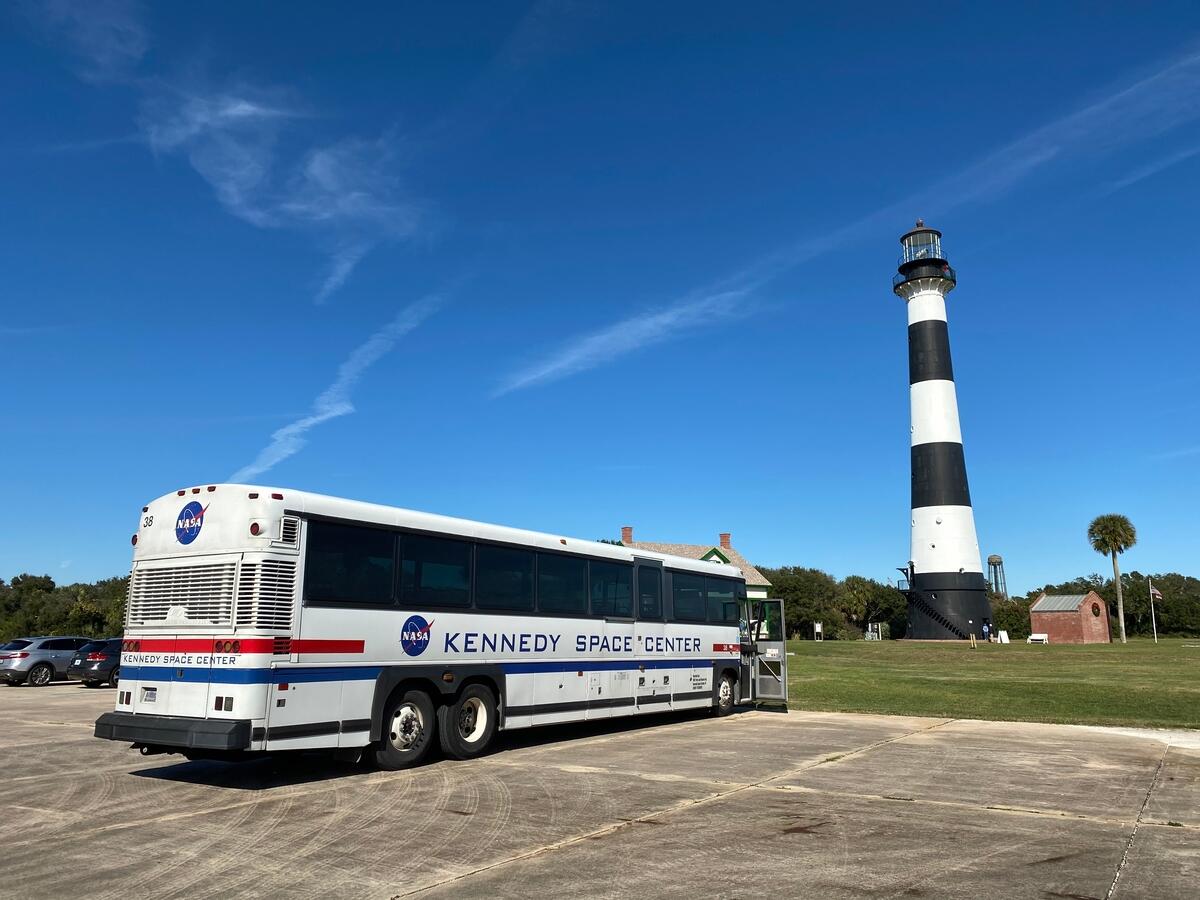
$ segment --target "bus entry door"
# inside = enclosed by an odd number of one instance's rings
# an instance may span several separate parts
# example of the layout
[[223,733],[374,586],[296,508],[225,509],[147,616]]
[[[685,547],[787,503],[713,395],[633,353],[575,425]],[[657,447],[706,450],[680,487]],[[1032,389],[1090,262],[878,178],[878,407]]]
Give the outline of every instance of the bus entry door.
[[748,686],[748,692],[743,693],[743,699],[754,701],[787,702],[787,679],[786,648],[782,601],[770,599],[743,600],[743,614],[741,618],[741,683]]

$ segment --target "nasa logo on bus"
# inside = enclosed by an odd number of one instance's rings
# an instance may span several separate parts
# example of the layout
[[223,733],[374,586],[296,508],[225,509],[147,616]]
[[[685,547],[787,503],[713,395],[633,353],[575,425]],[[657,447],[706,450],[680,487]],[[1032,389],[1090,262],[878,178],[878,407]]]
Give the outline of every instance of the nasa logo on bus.
[[200,533],[207,507],[202,507],[199,502],[193,501],[185,505],[178,515],[175,530],[177,540],[182,544],[186,545],[192,543]]
[[412,615],[405,622],[402,628],[400,642],[402,650],[409,656],[420,656],[430,644],[430,630],[433,623],[426,621],[421,615]]

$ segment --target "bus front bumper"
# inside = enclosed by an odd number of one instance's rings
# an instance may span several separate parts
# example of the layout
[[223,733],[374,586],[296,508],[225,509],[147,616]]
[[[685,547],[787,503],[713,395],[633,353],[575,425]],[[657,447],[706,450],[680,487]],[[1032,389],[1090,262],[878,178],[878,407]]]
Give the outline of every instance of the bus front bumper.
[[108,712],[96,719],[94,735],[99,738],[132,743],[146,747],[228,751],[244,750],[250,747],[252,730],[250,720],[215,720],[118,712]]

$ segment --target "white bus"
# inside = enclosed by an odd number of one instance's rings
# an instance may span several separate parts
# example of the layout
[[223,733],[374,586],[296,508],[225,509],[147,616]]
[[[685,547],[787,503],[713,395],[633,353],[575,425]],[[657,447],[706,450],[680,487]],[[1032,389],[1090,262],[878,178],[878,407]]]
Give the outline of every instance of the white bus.
[[116,708],[97,719],[96,737],[129,742],[143,753],[174,752],[193,758],[237,758],[264,751],[333,748],[353,758],[367,752],[381,768],[414,766],[438,742],[448,756],[463,759],[483,753],[498,730],[708,706],[725,715],[757,679],[758,672],[743,655],[745,584],[740,569],[726,565],[279,488],[223,484],[182,489],[145,505],[134,545]]

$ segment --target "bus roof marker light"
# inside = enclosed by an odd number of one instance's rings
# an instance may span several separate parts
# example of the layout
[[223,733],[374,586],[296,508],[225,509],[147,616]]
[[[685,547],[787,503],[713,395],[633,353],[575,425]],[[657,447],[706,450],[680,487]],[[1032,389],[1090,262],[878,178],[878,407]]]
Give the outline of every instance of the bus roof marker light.
[[137,534],[133,534],[131,538],[131,544],[132,546],[136,546],[138,541],[138,536]]
[[195,487],[191,489],[191,490],[193,494],[197,494],[201,492],[199,487]]
[[149,507],[148,506],[144,506],[142,509],[142,512],[148,512]]
[[275,500],[283,500],[284,498],[283,493],[272,493],[271,498]]
[[258,499],[260,495],[256,492],[251,492],[247,495],[249,499]]
[[205,489],[209,492],[213,492],[216,490],[216,486],[212,485],[210,485]]
[[177,495],[180,496],[184,496],[186,492],[186,490],[185,489],[181,489],[177,491]]

